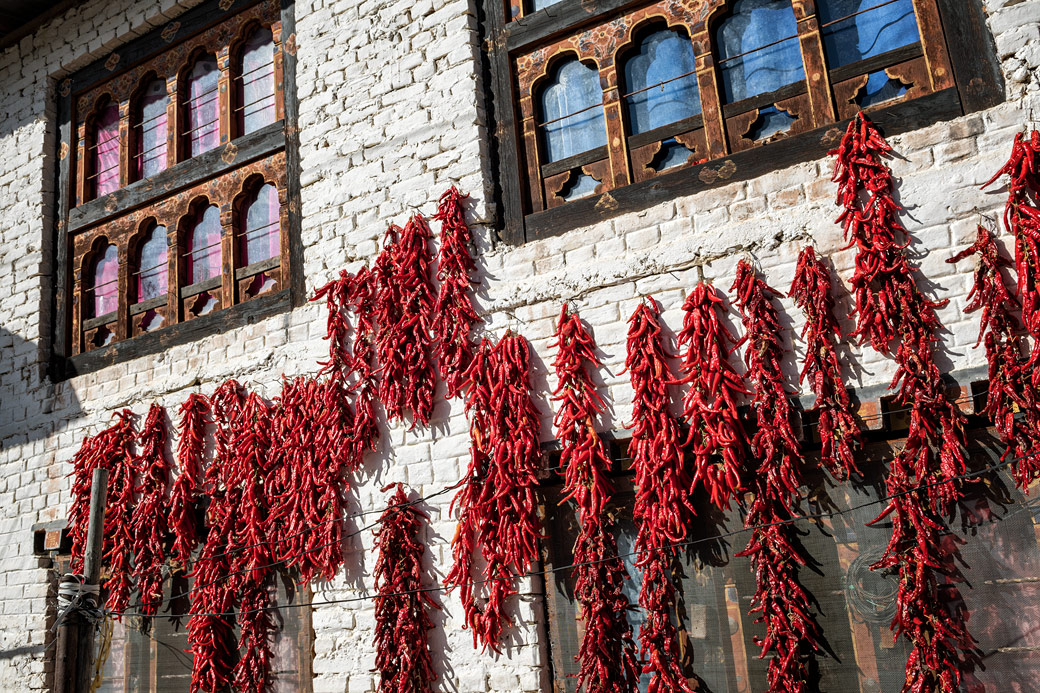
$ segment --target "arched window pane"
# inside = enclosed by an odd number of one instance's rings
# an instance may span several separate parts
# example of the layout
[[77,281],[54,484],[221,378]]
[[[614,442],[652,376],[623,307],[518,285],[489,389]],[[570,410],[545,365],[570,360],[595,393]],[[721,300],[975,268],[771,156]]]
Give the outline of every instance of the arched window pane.
[[602,93],[597,70],[574,59],[563,63],[557,68],[550,82],[541,92],[541,101],[547,161],[555,161],[602,146],[606,145],[606,134],[602,103]]
[[828,66],[832,69],[878,55],[891,50],[918,42],[919,36],[912,0],[817,0],[817,10],[820,20]]
[[92,309],[94,318],[116,311],[118,306],[118,249],[110,244],[99,251],[93,268],[91,289],[93,294]]
[[243,207],[241,221],[241,239],[240,243],[241,261],[245,266],[278,256],[280,251],[279,201],[276,187],[271,184],[265,184],[258,189],[255,196]]
[[191,156],[196,156],[219,145],[219,105],[218,100],[219,72],[215,56],[203,56],[195,64],[190,74],[188,84],[187,123],[187,134]]
[[136,125],[137,129],[136,174],[138,179],[143,179],[164,170],[167,166],[167,112],[168,98],[165,80],[157,79],[147,83],[142,97],[140,111]]
[[167,250],[167,232],[165,226],[156,226],[146,238],[139,248],[137,262],[137,280],[136,285],[138,302],[154,299],[167,293],[168,279]]
[[196,213],[195,223],[191,233],[188,260],[188,283],[192,284],[221,275],[221,230],[219,209],[215,206],[209,206],[201,209]]
[[92,164],[94,181],[93,188],[95,198],[105,195],[117,189],[119,180],[119,125],[120,117],[118,104],[110,101],[99,113],[95,122],[93,166]]
[[797,34],[796,20],[790,0],[738,0],[733,5],[732,14],[723,21],[716,34],[725,102],[730,103],[772,91],[804,79],[804,70]]
[[633,55],[625,62],[623,71],[625,96],[631,134],[645,132],[699,114],[701,110],[694,63],[694,56],[690,40],[676,31],[662,30],[649,35],[640,43],[639,52]]
[[238,90],[237,119],[240,134],[248,134],[276,121],[275,105],[274,46],[271,30],[262,26],[254,32],[242,48],[241,72],[238,76],[240,83]]

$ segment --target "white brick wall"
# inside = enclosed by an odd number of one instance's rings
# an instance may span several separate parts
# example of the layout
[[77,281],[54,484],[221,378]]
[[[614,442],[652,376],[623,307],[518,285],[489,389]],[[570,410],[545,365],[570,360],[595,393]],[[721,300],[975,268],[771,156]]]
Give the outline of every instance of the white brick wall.
[[[44,570],[32,555],[31,524],[64,517],[68,501],[68,461],[84,435],[99,431],[113,411],[127,405],[142,415],[153,400],[174,408],[194,387],[207,391],[231,375],[273,396],[279,375],[312,372],[325,347],[322,311],[312,304],[254,325],[53,385],[42,378],[42,347],[50,317],[40,309],[51,281],[52,264],[42,248],[52,220],[53,86],[58,79],[151,27],[161,26],[198,0],[88,0],[0,54],[0,558],[0,690],[38,690],[44,687]],[[432,214],[438,195],[453,183],[471,194],[473,219],[486,218],[486,191],[490,189],[482,127],[483,114],[472,0],[297,0],[298,83],[301,131],[304,268],[308,286],[320,284],[340,268],[355,270],[374,256],[387,222],[402,223],[415,208]],[[671,332],[679,328],[684,295],[702,276],[728,291],[737,259],[754,257],[774,288],[788,290],[798,250],[809,240],[830,257],[844,282],[851,276],[853,251],[843,251],[828,160],[820,160],[662,204],[655,208],[517,247],[490,244],[485,229],[477,227],[484,278],[479,301],[493,333],[512,326],[533,341],[544,437],[551,437],[549,341],[560,303],[567,300],[588,321],[607,359],[603,379],[611,406],[601,423],[604,429],[621,428],[631,413],[631,394],[623,370],[625,321],[643,295],[655,295]],[[932,296],[951,300],[940,316],[947,328],[944,356],[955,369],[979,366],[985,357],[973,348],[978,317],[963,313],[970,281],[966,267],[952,267],[943,260],[972,241],[978,211],[999,218],[1003,190],[977,190],[1008,155],[1010,139],[1034,107],[1040,116],[1040,0],[990,0],[986,7],[1007,82],[1008,102],[996,108],[891,139],[899,157],[891,163]],[[460,406],[441,402],[431,431],[391,429],[354,484],[354,508],[377,509],[385,502],[380,486],[400,479],[424,496],[457,481],[467,462],[466,429]],[[434,640],[442,645],[453,688],[460,691],[538,691],[549,685],[539,602],[526,599],[518,608],[517,646],[497,658],[474,651],[455,595],[445,597]],[[359,602],[315,609],[315,691],[374,691],[371,607]],[[371,590],[372,536],[365,532],[351,548],[348,574],[315,590],[315,601],[365,595]],[[453,525],[445,494],[434,500],[429,544],[436,575],[448,572]],[[894,367],[871,351],[853,349],[855,386],[888,382]],[[790,301],[782,301],[795,336],[803,320]],[[520,592],[542,589],[534,580]]]

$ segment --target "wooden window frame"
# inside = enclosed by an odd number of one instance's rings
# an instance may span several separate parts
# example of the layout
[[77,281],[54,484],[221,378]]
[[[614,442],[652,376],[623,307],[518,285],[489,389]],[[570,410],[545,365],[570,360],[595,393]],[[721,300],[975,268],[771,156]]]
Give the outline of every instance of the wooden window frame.
[[[49,377],[60,380],[248,324],[288,310],[306,301],[301,261],[298,112],[295,96],[296,49],[294,0],[208,0],[171,22],[121,46],[116,51],[57,83],[56,220],[51,245],[56,277],[52,296]],[[222,309],[195,317],[185,309],[182,252],[179,235],[185,210],[202,197],[220,208],[222,231],[220,284],[215,288]],[[271,26],[274,40],[276,122],[246,135],[235,137],[232,77],[234,59],[241,43],[259,25]],[[202,50],[217,54],[220,145],[193,158],[183,144],[183,88],[187,69]],[[280,208],[280,253],[277,258],[247,267],[237,267],[237,207],[246,189],[260,178],[277,186]],[[120,187],[99,199],[89,199],[85,151],[93,107],[109,94],[120,106]],[[157,77],[167,82],[167,168],[145,179],[136,181],[133,153],[137,153],[131,115],[139,113],[143,86]],[[103,234],[120,248],[119,309],[111,322],[83,320],[84,263],[90,263],[90,239]],[[133,303],[132,246],[150,219],[166,227],[168,235],[168,296],[161,300]],[[275,276],[276,289],[254,297],[246,295],[250,280],[262,271]],[[143,333],[133,318],[149,308],[164,314],[163,327]],[[108,346],[87,348],[88,333],[103,324],[116,335]]]
[[[518,0],[483,0],[481,22],[484,31],[483,54],[487,92],[500,236],[506,243],[517,244],[558,234],[719,185],[754,178],[767,172],[824,156],[834,146],[855,112],[855,106],[837,104],[831,93],[856,95],[866,72],[897,67],[929,82],[925,95],[915,93],[865,109],[891,136],[994,106],[1005,99],[1004,83],[994,42],[987,29],[981,0],[913,0],[923,39],[916,45],[835,69],[826,70],[815,0],[792,0],[806,73],[806,81],[733,104],[722,104],[713,38],[716,23],[731,5],[730,0],[564,0],[548,8],[524,14]],[[631,48],[633,36],[651,20],[686,29],[693,43],[703,115],[647,133],[626,135],[616,58]],[[554,59],[566,53],[597,62],[603,87],[608,146],[543,166],[539,163],[534,101],[538,83],[552,67]],[[734,140],[728,133],[752,126],[761,107],[779,102],[800,112],[797,126],[787,135],[752,144]],[[582,167],[602,178],[597,194],[563,203],[544,201],[542,185],[548,178]],[[650,162],[662,138],[676,135],[685,138],[686,147],[706,149],[681,167],[648,174],[632,162]],[[768,146],[768,156],[757,149]]]

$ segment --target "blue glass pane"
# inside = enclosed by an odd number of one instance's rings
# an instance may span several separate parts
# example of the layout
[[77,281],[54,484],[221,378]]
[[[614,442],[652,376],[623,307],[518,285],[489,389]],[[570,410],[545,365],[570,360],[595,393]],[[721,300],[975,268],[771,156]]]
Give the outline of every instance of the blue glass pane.
[[787,132],[798,118],[778,109],[774,105],[759,110],[759,116],[749,130],[747,137],[756,141],[766,139],[778,133]]
[[855,100],[858,105],[862,108],[900,97],[907,93],[908,87],[897,80],[891,78],[883,71],[879,71],[870,74],[864,88],[860,90]]
[[599,182],[593,177],[580,172],[577,176],[573,177],[570,183],[560,192],[560,197],[568,201],[581,198],[586,197],[595,193],[595,189]]
[[661,151],[656,155],[650,165],[655,171],[661,171],[687,163],[693,152],[672,138],[663,142]]
[[823,40],[829,68],[836,68],[904,46],[919,42],[919,36],[912,0],[897,0],[886,4],[886,0],[817,0],[817,9],[823,29]]
[[167,229],[163,226],[156,226],[148,236],[146,241],[140,247],[137,265],[137,302],[153,299],[167,292],[167,274],[168,270],[167,261]]
[[199,282],[221,274],[221,230],[219,209],[215,206],[208,206],[197,213],[195,226],[192,232],[188,266],[189,274],[189,283]]
[[730,103],[772,91],[804,79],[804,70],[797,35],[796,21],[790,0],[739,0],[733,4],[732,14],[719,26],[717,41],[725,102]]
[[542,112],[547,161],[556,161],[606,144],[606,134],[602,103],[602,92],[597,70],[573,59],[560,65],[541,95]]
[[682,35],[666,29],[647,36],[640,44],[639,51],[625,62],[623,71],[625,96],[631,134],[644,132],[699,114],[701,109],[695,72],[694,56],[690,40]]
[[563,0],[531,0],[531,11],[536,11],[550,6],[558,3]]

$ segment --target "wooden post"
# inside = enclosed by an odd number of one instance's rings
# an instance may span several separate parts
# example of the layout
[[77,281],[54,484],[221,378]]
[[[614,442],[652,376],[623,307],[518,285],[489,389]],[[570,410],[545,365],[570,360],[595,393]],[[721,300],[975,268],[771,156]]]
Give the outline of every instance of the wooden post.
[[[97,585],[100,579],[105,508],[107,500],[108,469],[99,468],[94,470],[92,480],[90,506],[84,562],[84,585]],[[89,690],[93,672],[94,624],[80,616],[80,625],[77,644],[76,693],[85,693]],[[93,609],[97,607],[97,596],[88,593],[83,599],[83,609]]]

